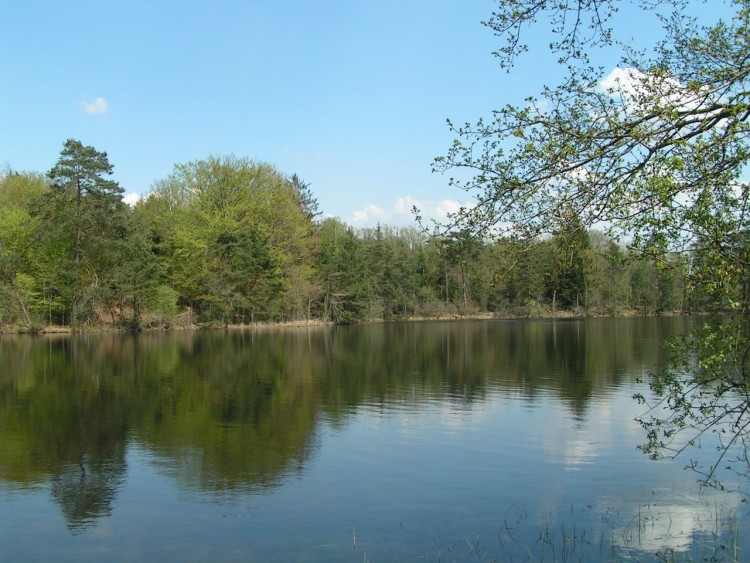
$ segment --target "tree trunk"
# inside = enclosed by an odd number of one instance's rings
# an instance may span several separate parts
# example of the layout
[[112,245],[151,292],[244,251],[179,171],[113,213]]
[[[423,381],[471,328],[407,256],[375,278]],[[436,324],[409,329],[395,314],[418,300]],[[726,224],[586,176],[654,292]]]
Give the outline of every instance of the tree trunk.
[[26,327],[31,327],[31,320],[29,312],[27,307],[15,284],[11,284],[11,288],[19,304]]
[[553,316],[556,312],[556,289],[553,290],[552,310]]

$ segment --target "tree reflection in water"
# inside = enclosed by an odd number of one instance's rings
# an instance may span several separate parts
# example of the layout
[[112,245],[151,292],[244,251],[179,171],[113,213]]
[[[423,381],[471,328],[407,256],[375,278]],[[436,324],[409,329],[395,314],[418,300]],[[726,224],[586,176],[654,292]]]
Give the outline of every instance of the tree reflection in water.
[[[666,358],[662,343],[669,334],[683,330],[686,319],[594,319],[582,321],[402,323],[276,331],[229,331],[47,337],[0,337],[0,447],[0,480],[19,490],[30,484],[46,484],[71,533],[79,535],[116,511],[115,500],[126,484],[128,455],[135,449],[146,453],[151,468],[181,491],[209,496],[216,501],[275,491],[293,475],[303,477],[329,431],[343,430],[371,414],[379,425],[403,417],[404,428],[414,423],[409,415],[432,416],[436,404],[453,417],[503,415],[497,398],[512,397],[528,405],[552,404],[562,412],[560,420],[531,424],[539,433],[536,440],[528,439],[529,452],[548,448],[542,461],[565,466],[565,471],[582,471],[602,457],[596,448],[604,421],[625,407],[612,407],[608,398]],[[371,443],[357,444],[359,458],[382,439],[373,433]],[[456,459],[452,475],[463,475],[465,460]],[[442,451],[441,463],[453,463],[449,448]],[[493,484],[504,474],[499,466],[489,478]],[[605,514],[614,501],[595,508]]]
[[79,464],[63,464],[51,478],[51,495],[60,506],[68,527],[72,533],[79,533],[94,525],[97,519],[110,515],[112,508],[112,504],[120,486],[124,483],[126,472],[124,457],[117,459],[110,459],[103,462],[92,463],[85,459]]

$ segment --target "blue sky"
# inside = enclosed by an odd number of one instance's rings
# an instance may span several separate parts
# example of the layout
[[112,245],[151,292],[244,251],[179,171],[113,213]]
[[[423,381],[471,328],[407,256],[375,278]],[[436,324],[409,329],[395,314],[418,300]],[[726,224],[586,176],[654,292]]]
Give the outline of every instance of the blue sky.
[[[46,172],[56,161],[65,139],[74,138],[107,152],[115,170],[114,177],[129,194],[146,195],[154,182],[167,176],[175,164],[228,153],[270,163],[286,174],[295,173],[310,184],[324,214],[336,216],[355,226],[372,226],[378,222],[405,226],[413,221],[408,209],[416,202],[429,217],[470,198],[448,185],[448,178],[431,172],[432,159],[445,153],[453,140],[444,120],[473,121],[508,102],[519,102],[562,74],[543,47],[526,57],[512,75],[500,70],[491,53],[501,42],[481,23],[498,4],[490,0],[273,0],[155,1],[1,0],[0,5],[0,66],[3,76],[0,91],[0,164],[16,170]],[[543,46],[548,38],[530,37]],[[638,34],[649,31],[638,21]]]

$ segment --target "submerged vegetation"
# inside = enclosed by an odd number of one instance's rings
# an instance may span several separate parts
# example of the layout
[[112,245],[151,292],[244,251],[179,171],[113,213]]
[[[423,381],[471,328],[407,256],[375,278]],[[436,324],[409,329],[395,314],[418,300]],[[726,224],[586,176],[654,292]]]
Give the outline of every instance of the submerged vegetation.
[[574,217],[550,235],[527,240],[511,237],[481,239],[464,230],[432,234],[416,227],[355,229],[336,218],[321,218],[310,186],[295,175],[287,176],[271,165],[231,156],[217,157],[176,165],[169,176],[153,183],[151,192],[131,208],[122,201],[123,188],[107,178],[113,170],[106,153],[68,139],[57,162],[47,175],[6,171],[0,178],[0,327],[7,331],[33,332],[63,327],[81,330],[97,327],[131,330],[185,326],[221,326],[267,322],[321,322],[344,323],[417,317],[437,318],[481,314],[529,317],[557,314],[616,314],[629,309],[643,313],[702,310],[708,294],[684,283],[691,264],[687,257],[667,252],[639,258],[602,233],[585,229]]

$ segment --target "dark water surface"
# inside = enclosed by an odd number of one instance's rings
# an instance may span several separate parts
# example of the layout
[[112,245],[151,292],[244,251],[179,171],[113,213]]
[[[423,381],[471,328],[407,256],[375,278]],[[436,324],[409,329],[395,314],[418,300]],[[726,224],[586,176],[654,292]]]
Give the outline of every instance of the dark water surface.
[[167,334],[6,337],[0,339],[0,561],[317,561],[640,560],[664,557],[745,559],[750,553],[750,520],[741,493],[699,489],[696,474],[682,469],[688,460],[652,463],[635,449],[645,436],[633,418],[644,410],[631,397],[646,386],[637,382],[665,360],[664,339],[685,329],[688,319],[646,319],[503,322],[499,321],[435,322],[235,332],[184,332]]

